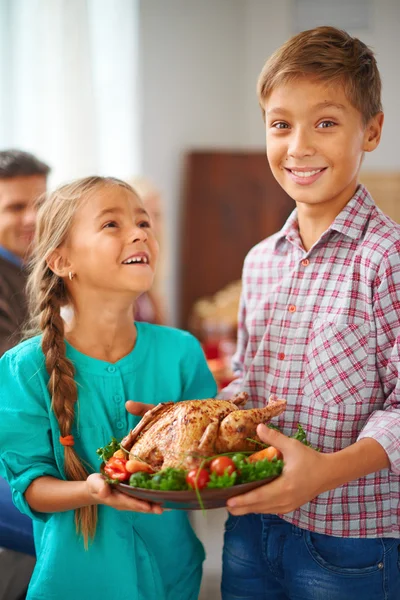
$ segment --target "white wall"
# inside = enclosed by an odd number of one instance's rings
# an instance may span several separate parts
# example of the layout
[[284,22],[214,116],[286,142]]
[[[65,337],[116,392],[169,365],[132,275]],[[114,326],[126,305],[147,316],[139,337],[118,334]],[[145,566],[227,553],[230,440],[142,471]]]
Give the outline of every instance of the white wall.
[[236,147],[242,143],[245,133],[243,110],[245,91],[243,85],[245,38],[243,24],[245,16],[246,2],[227,0],[142,0],[141,7],[141,38],[143,96],[142,101],[142,114],[143,172],[157,183],[165,194],[167,213],[167,220],[172,258],[168,289],[171,306],[175,306],[177,297],[176,262],[175,258],[179,242],[179,212],[181,197],[181,179],[183,171],[183,155],[186,150],[195,148]]
[[[155,180],[164,192],[165,196],[172,266],[168,280],[168,297],[174,318],[176,314],[177,284],[176,258],[179,247],[179,224],[184,151],[196,148],[264,148],[264,131],[255,92],[256,80],[266,58],[281,44],[293,34],[293,0],[142,0],[140,11],[142,108],[141,133],[143,172]],[[386,119],[383,138],[379,149],[366,158],[365,168],[400,170],[400,154],[397,150],[400,133],[400,122],[398,115],[400,84],[398,61],[400,54],[400,0],[371,0],[371,28],[367,31],[350,31],[375,49],[384,84],[383,97]]]

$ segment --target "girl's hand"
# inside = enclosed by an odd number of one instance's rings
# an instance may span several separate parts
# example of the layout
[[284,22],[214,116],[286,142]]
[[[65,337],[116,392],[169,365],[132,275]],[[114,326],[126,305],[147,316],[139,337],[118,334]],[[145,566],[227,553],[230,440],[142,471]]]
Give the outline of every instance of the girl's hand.
[[238,516],[250,513],[279,514],[286,514],[298,508],[308,502],[327,489],[326,484],[329,473],[327,462],[328,455],[320,453],[296,440],[288,437],[275,430],[268,428],[264,425],[258,425],[257,434],[262,441],[273,446],[283,453],[284,467],[282,474],[277,479],[246,494],[229,499],[227,503],[229,512],[233,515]]
[[102,504],[123,511],[130,511],[146,513],[162,514],[163,510],[159,505],[148,503],[126,495],[113,488],[113,486],[107,483],[99,473],[90,474],[86,481],[86,487],[92,503],[97,504]]

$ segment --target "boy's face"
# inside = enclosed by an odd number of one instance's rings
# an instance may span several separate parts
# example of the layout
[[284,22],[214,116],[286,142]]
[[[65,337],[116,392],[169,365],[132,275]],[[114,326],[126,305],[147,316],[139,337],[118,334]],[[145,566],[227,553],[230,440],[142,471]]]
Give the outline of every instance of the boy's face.
[[36,201],[38,197],[46,191],[46,177],[43,175],[31,175],[29,176],[21,176],[4,179],[0,179],[0,245],[19,257],[23,259],[28,257],[34,236],[36,216]]
[[358,181],[358,176],[364,152],[374,150],[379,142],[383,118],[382,112],[372,118],[368,125],[364,124],[360,113],[346,98],[343,88],[340,84],[331,85],[305,77],[276,87],[265,101],[267,155],[272,172],[281,186],[298,204],[311,206],[328,204],[339,212],[354,194]]

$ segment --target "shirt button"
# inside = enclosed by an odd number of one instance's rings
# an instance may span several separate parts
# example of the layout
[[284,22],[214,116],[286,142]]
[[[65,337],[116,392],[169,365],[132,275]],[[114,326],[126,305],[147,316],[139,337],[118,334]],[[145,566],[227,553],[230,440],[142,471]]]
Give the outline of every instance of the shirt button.
[[119,429],[123,429],[124,425],[122,421],[118,421],[116,424],[117,428]]
[[306,265],[307,267],[310,263],[309,259],[303,259],[301,262],[302,265],[306,267]]
[[280,360],[284,360],[285,358],[285,354],[283,352],[279,352],[281,353],[278,353],[278,359]]
[[116,403],[120,403],[122,401],[122,397],[120,395],[116,395],[114,396],[114,400]]
[[288,311],[292,313],[296,312],[296,308],[295,305],[289,305],[288,310],[290,310]]
[[116,371],[116,368],[114,366],[110,366],[107,368],[108,372],[112,373]]

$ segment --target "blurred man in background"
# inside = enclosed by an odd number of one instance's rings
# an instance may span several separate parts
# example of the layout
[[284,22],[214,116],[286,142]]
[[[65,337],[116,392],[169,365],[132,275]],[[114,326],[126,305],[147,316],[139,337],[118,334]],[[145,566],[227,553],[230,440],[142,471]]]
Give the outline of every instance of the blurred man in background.
[[162,251],[160,257],[157,268],[155,280],[151,289],[137,298],[134,315],[136,321],[144,321],[155,324],[164,325],[168,323],[165,293],[166,261],[165,258],[169,254],[166,245],[165,225],[163,199],[160,190],[148,179],[144,177],[136,177],[128,181],[140,197],[150,217],[152,226],[156,237]]
[[15,150],[0,151],[0,356],[19,341],[21,334],[21,328],[27,316],[27,309],[25,295],[26,274],[24,268],[28,258],[34,234],[36,213],[36,200],[46,189],[46,181],[50,168],[29,153]]
[[[25,293],[26,277],[26,264],[30,254],[35,228],[37,198],[45,192],[47,176],[50,170],[48,166],[29,153],[16,150],[0,151],[0,356],[10,348],[19,342],[27,315],[27,305]],[[14,508],[8,484],[0,478],[0,600],[13,600],[19,598],[27,586],[34,563],[34,550],[31,520]]]

